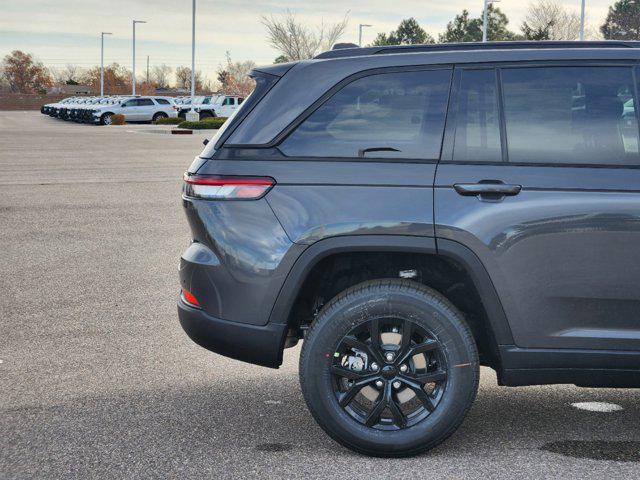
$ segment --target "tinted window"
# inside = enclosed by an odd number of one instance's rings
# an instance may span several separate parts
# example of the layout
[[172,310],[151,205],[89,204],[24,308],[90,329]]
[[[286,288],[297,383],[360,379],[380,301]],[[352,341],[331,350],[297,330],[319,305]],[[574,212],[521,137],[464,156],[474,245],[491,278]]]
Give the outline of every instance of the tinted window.
[[244,98],[238,98],[238,105],[242,104],[242,103],[244,100]]
[[147,106],[154,105],[153,101],[150,99],[138,99],[137,102],[138,102],[138,106]]
[[632,69],[623,67],[553,67],[540,68],[505,69],[502,73],[505,116],[509,158],[512,162],[572,163],[579,164],[639,164],[637,118],[629,113],[633,109],[634,91]]
[[171,103],[168,100],[164,99],[156,99],[156,102],[159,104],[164,105],[168,105]]
[[454,149],[454,160],[469,161],[502,161],[500,137],[499,113],[496,90],[496,75],[494,69],[488,70],[462,70],[460,87],[457,97],[456,125]]
[[131,99],[127,101],[124,104],[125,107],[132,107],[137,105],[137,100],[135,99]]
[[[284,142],[281,147],[284,153],[291,156],[332,157],[354,157],[358,156],[433,159],[439,158],[451,73],[450,69],[433,71],[406,72],[371,75],[354,81],[341,89],[306,119]],[[394,151],[371,150],[365,153],[365,149],[385,149]]]

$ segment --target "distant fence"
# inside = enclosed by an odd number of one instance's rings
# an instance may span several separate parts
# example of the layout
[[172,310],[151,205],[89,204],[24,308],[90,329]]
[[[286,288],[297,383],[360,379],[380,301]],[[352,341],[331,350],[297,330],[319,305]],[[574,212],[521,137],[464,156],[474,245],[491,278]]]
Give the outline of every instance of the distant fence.
[[30,94],[8,93],[0,93],[0,110],[39,110],[42,105],[49,103],[53,103],[70,96],[67,94]]

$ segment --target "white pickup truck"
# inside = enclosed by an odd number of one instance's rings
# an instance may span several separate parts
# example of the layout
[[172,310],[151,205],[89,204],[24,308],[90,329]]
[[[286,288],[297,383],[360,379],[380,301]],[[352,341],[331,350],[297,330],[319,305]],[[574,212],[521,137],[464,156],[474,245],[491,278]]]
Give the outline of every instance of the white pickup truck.
[[[199,113],[200,119],[211,117],[230,117],[240,106],[244,100],[244,97],[227,95],[213,95],[211,96],[203,96],[195,97],[193,106],[196,112]],[[185,99],[179,107],[179,116],[184,117],[191,108],[190,99]]]

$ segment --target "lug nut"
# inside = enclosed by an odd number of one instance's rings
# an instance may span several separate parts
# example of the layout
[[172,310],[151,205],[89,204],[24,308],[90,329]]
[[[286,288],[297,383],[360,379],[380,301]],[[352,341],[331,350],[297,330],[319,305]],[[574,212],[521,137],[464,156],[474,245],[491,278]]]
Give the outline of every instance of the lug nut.
[[370,365],[370,369],[375,372],[379,370],[379,368],[378,364],[374,362]]
[[399,389],[401,386],[401,382],[399,381],[395,381],[393,382],[393,386],[395,389]]
[[408,369],[408,368],[406,364],[404,364],[400,366],[400,370],[402,373],[406,373]]
[[378,380],[375,382],[375,386],[378,388],[382,388],[383,386],[383,382],[380,380]]
[[388,352],[387,354],[386,352],[385,358],[387,362],[392,362],[394,359],[394,354],[392,352]]

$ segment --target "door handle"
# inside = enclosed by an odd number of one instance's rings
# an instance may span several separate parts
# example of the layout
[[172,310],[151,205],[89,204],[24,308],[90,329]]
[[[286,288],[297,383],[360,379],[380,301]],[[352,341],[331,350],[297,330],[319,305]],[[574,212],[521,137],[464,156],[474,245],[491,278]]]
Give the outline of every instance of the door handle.
[[454,184],[454,188],[458,194],[465,196],[481,196],[486,195],[494,197],[511,196],[519,194],[522,189],[522,185],[509,184],[505,184],[501,182],[478,182],[480,183],[469,184],[465,183],[459,184]]

